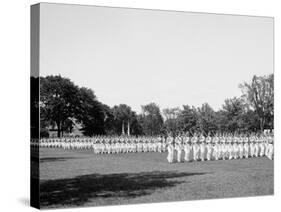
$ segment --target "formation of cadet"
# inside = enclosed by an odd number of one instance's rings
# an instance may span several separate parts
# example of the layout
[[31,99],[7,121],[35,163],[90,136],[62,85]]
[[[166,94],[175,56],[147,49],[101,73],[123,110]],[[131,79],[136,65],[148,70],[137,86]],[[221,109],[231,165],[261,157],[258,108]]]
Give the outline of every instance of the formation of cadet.
[[78,137],[50,138],[42,138],[39,142],[35,140],[31,142],[31,146],[38,146],[44,148],[82,149],[89,149],[98,154],[132,153],[141,152],[164,152],[168,151],[167,159],[169,163],[177,162],[181,162],[220,160],[226,160],[239,159],[253,157],[263,157],[265,156],[272,160],[274,155],[274,145],[273,147],[274,138],[273,133],[253,134],[248,135],[235,133],[217,133],[211,136],[211,134],[198,133],[190,134],[188,132],[172,136],[171,133],[166,136],[113,136]]
[[209,134],[205,137],[203,133],[198,134],[196,133],[190,137],[189,133],[184,134],[180,134],[174,137],[170,134],[167,138],[168,148],[168,154],[167,159],[169,163],[178,162],[190,161],[221,160],[226,160],[239,159],[253,157],[263,157],[265,156],[272,160],[274,155],[274,145],[273,147],[274,138],[272,133],[256,134],[252,134],[248,135],[244,134],[238,134],[224,133],[226,134],[217,133],[212,136]]
[[40,139],[40,144],[39,142],[40,147],[54,148],[73,149],[91,149],[94,153],[99,154],[105,154],[124,153],[147,152],[166,152],[166,145],[164,136],[153,137],[143,136],[139,137],[131,136],[96,136],[94,137],[72,138],[46,138]]

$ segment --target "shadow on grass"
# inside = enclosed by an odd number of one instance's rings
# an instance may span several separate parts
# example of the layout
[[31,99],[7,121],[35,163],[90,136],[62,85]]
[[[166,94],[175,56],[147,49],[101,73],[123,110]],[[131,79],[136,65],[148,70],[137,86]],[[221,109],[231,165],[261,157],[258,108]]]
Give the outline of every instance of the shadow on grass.
[[40,163],[49,162],[50,162],[65,161],[71,159],[77,159],[77,157],[50,157],[46,158],[40,158]]
[[154,192],[158,189],[168,188],[184,182],[173,178],[178,178],[199,175],[203,175],[208,173],[169,172],[171,171],[165,172],[155,171],[153,172],[130,173],[112,174],[108,174],[102,175],[98,174],[84,175],[69,179],[49,180],[40,183],[40,194],[41,206],[46,207],[54,205],[73,205],[80,206],[87,202],[96,198],[112,198],[116,197],[120,198],[133,198],[150,194]]

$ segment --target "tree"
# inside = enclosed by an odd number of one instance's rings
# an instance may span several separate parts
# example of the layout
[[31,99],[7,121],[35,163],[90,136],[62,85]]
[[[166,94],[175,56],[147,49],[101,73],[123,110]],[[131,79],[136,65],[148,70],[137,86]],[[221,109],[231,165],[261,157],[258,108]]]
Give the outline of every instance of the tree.
[[271,129],[273,128],[274,106],[274,76],[275,75],[271,74],[267,76],[259,76],[261,77],[255,76],[253,77],[251,83],[247,83],[245,82],[239,86],[242,90],[243,94],[243,97],[247,102],[255,111],[257,114],[259,118],[260,130],[263,131],[267,121],[271,127]]
[[104,126],[105,118],[105,113],[103,105],[97,100],[95,95],[93,91],[90,89],[83,87],[79,89],[79,90],[77,98],[79,99],[79,105],[76,105],[79,107],[79,111],[75,116],[75,117],[82,125],[82,129],[83,134],[87,136],[91,136],[95,134],[105,134]]
[[173,132],[175,134],[179,132],[180,131],[179,120],[178,118],[181,112],[180,108],[176,107],[177,108],[166,108],[162,110],[163,115],[165,120],[164,122],[164,126],[165,130],[169,132]]
[[225,100],[221,110],[220,110],[216,113],[218,130],[222,131],[235,132],[235,131],[242,132],[256,132],[259,127],[258,124],[259,122],[258,117],[256,112],[249,108],[247,104],[244,102],[242,98],[241,98],[233,97],[235,98],[230,98]]
[[112,122],[112,127],[114,134],[121,134],[125,133],[126,130],[128,134],[133,134],[137,135],[143,133],[140,131],[142,131],[138,121],[138,119],[135,111],[132,111],[131,107],[125,104],[119,104],[121,105],[117,105],[112,108],[113,119]]
[[102,107],[103,107],[103,111],[105,116],[104,122],[105,134],[109,135],[113,135],[118,134],[115,131],[115,126],[113,110],[107,105],[103,104]]
[[242,117],[245,111],[245,106],[241,98],[233,97],[235,98],[230,98],[225,100],[224,104],[222,107],[222,113],[225,117],[224,118],[225,124],[224,122],[225,127],[225,131],[236,132],[234,131],[241,130],[242,127],[243,129],[243,121]]
[[186,132],[189,131],[193,132],[197,130],[197,123],[198,115],[195,107],[191,107],[188,105],[183,105],[183,109],[179,115],[178,118],[179,126],[181,129],[182,130]]
[[147,135],[157,135],[161,133],[161,130],[163,126],[163,118],[162,118],[159,106],[154,103],[149,103],[151,104],[144,105],[142,106],[141,123],[142,128],[144,133]]
[[130,124],[131,122],[131,134],[134,135],[141,135],[143,134],[143,130],[141,125],[140,122],[140,116],[136,114],[137,113],[133,111],[132,114]]
[[256,112],[252,110],[248,109],[250,110],[246,110],[240,117],[241,121],[240,120],[241,125],[238,127],[240,127],[240,131],[245,132],[256,132],[260,129],[259,122],[259,118]]
[[197,109],[198,118],[197,121],[197,125],[199,130],[205,132],[206,134],[210,132],[213,132],[217,130],[216,121],[216,114],[215,112],[208,103],[204,103],[201,107]]
[[65,132],[71,132],[75,123],[80,123],[82,128],[80,129],[84,135],[91,136],[94,134],[105,134],[104,126],[105,114],[103,105],[98,101],[93,91],[90,89],[84,87],[80,88],[68,79],[62,77],[59,75],[57,76],[49,76],[40,78],[40,104],[41,126],[45,129],[49,126],[55,125],[57,129],[57,136],[60,137]]
[[217,130],[221,132],[229,131],[228,126],[228,120],[227,116],[226,111],[222,110],[220,110],[216,112],[216,116],[215,123],[217,127]]
[[67,78],[63,78],[59,75],[57,76],[49,76],[40,78],[40,115],[42,120],[51,122],[55,122],[57,127],[57,136],[59,137],[61,136],[62,126],[66,120],[75,116],[75,114],[79,113],[80,105],[78,97],[79,90],[77,86]]

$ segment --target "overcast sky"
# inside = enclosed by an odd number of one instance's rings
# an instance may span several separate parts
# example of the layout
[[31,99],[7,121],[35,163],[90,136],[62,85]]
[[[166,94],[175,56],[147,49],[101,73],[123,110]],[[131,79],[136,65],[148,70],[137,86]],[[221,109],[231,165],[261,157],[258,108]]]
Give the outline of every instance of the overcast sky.
[[50,4],[43,3],[41,7],[40,14],[40,76],[60,74],[71,79],[75,84],[93,89],[99,100],[110,106],[122,103],[130,105],[134,111],[141,112],[141,105],[153,102],[157,103],[161,108],[181,106],[185,104],[197,106],[207,102],[216,110],[220,108],[226,98],[242,95],[238,85],[244,81],[249,81],[253,75],[265,75],[273,73],[273,18],[223,15],[196,13],[112,8]]

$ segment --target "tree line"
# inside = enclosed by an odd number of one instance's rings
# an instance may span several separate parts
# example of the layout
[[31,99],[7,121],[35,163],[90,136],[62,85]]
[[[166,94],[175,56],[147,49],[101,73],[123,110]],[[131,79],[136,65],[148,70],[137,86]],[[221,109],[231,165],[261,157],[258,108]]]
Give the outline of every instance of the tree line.
[[201,107],[196,107],[186,104],[181,107],[161,109],[156,103],[151,103],[141,106],[142,111],[139,115],[129,106],[125,104],[121,104],[111,107],[99,101],[92,89],[77,86],[69,79],[59,75],[53,76],[40,77],[40,99],[39,103],[40,111],[40,130],[41,136],[48,136],[48,131],[51,126],[57,130],[57,136],[60,137],[65,133],[71,133],[75,124],[79,124],[80,130],[85,136],[102,135],[118,135],[126,133],[133,135],[157,135],[169,132],[177,133],[189,131],[191,132],[200,131],[207,133],[213,133],[218,131],[225,132],[257,132],[266,129],[272,130],[274,127],[273,123],[274,117],[274,74],[264,76],[253,76],[251,82],[245,82],[240,84],[241,96],[226,99],[219,110],[215,111],[208,103],[204,103]]

